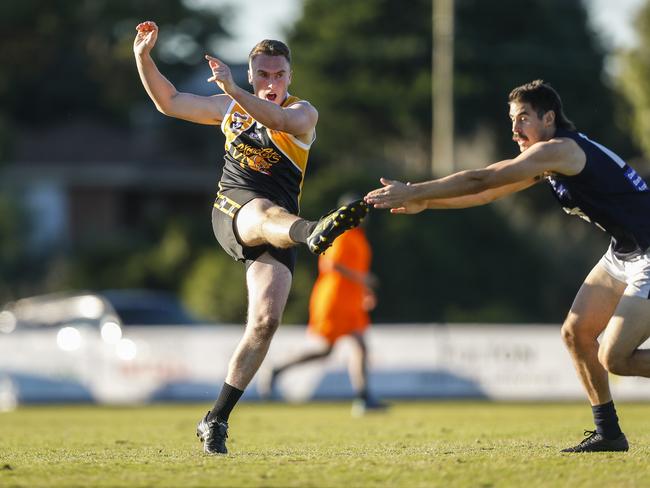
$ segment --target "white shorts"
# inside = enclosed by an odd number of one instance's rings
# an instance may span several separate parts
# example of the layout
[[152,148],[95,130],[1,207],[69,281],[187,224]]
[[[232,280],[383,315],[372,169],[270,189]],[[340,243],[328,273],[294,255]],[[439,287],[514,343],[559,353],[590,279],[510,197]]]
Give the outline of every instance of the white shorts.
[[614,256],[611,245],[599,262],[612,277],[627,284],[624,295],[629,296],[633,296],[650,299],[650,249],[646,254],[635,257],[628,260],[623,260]]

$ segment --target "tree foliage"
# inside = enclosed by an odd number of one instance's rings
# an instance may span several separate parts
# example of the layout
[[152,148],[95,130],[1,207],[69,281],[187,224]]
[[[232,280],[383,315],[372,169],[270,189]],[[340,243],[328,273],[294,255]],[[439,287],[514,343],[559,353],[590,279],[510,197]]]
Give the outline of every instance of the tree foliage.
[[21,208],[4,193],[0,193],[0,302],[18,298],[22,293],[29,293],[29,283],[38,280],[38,267],[34,260],[29,261],[28,250],[28,242],[29,230],[26,224],[26,210]]
[[59,2],[40,0],[3,0],[0,5],[0,129],[14,125],[42,126],[68,120],[73,114],[128,123],[129,109],[144,95],[133,63],[132,44],[137,23],[147,19],[155,20],[161,26],[160,51],[161,69],[169,75],[176,76],[190,64],[198,63],[209,39],[225,35],[218,11],[189,9],[181,0],[143,0],[135,2],[124,0],[86,0]]
[[625,120],[635,139],[643,149],[646,157],[650,157],[650,18],[650,1],[646,1],[637,14],[635,24],[638,41],[635,47],[620,54],[621,70],[618,79],[618,86],[628,102],[630,110],[626,112],[627,116]]
[[[597,236],[585,238],[579,222],[568,223],[546,191],[529,190],[531,197],[517,198],[516,204],[455,212],[429,212],[413,217],[399,217],[380,212],[372,213],[368,231],[375,248],[375,261],[382,283],[375,317],[380,321],[419,320],[560,320],[581,280],[605,241]],[[294,92],[312,101],[321,114],[315,151],[330,164],[365,168],[369,177],[382,172],[408,179],[421,177],[411,161],[428,162],[431,112],[431,1],[416,1],[405,4],[396,0],[376,0],[356,5],[332,0],[306,0],[303,17],[296,25],[290,40],[294,55]],[[511,157],[517,150],[511,141],[506,96],[513,87],[540,77],[552,83],[563,97],[567,113],[582,131],[617,150],[630,144],[613,125],[614,97],[602,80],[603,52],[588,24],[584,4],[578,0],[532,0],[526,3],[524,16],[521,1],[456,0],[455,51],[455,105],[458,142],[481,130],[488,130],[497,152],[484,157]],[[370,178],[368,186],[378,185]]]
[[[333,206],[341,193],[353,190],[362,193],[376,186],[379,174],[418,180],[429,160],[431,119],[431,0],[370,0],[359,2],[336,0],[305,0],[304,14],[289,37],[294,56],[292,92],[311,101],[321,114],[301,203],[303,217],[314,219]],[[373,210],[368,220],[368,234],[374,250],[373,268],[381,281],[374,321],[559,321],[593,260],[595,247],[604,247],[603,238],[584,238],[580,221],[566,222],[548,195],[530,189],[533,199],[514,199],[515,204],[460,211],[428,212],[410,218]],[[133,64],[131,46],[136,22],[153,16],[161,27],[160,44],[154,53],[163,73],[176,82],[184,76],[187,64],[196,64],[210,36],[223,34],[218,13],[191,10],[180,0],[46,2],[42,0],[0,1],[0,144],[9,141],[12,125],[55,125],[79,113],[129,126],[130,109],[145,97]],[[498,156],[511,156],[516,150],[510,140],[506,101],[510,88],[538,77],[551,82],[563,96],[568,115],[583,131],[618,150],[610,93],[601,81],[602,53],[587,25],[583,4],[578,0],[499,1],[456,0],[456,128],[461,141],[483,128],[493,135]],[[210,319],[240,323],[245,319],[246,299],[243,268],[218,248],[210,229],[209,214],[202,210],[179,215],[168,213],[152,222],[139,222],[115,240],[74,246],[58,267],[38,284],[41,292],[64,288],[142,287],[163,288],[179,293],[194,311]],[[317,270],[315,257],[301,250],[284,322],[306,322],[309,294]],[[188,146],[202,146],[201,136],[213,137],[214,128],[201,128],[183,122],[183,131],[196,135],[186,138],[178,125],[150,132],[164,143],[170,131]],[[28,268],[21,266],[20,241],[14,238],[0,246],[0,263],[13,273],[0,276],[11,281]],[[7,237],[23,231],[18,213],[0,203],[0,234]],[[560,228],[546,218],[547,208],[564,220]]]
[[377,0],[361,2],[351,2],[343,0],[305,0],[303,18],[296,24],[290,39],[293,54],[294,84],[296,93],[314,103],[320,114],[318,130],[318,152],[321,160],[326,159],[336,164],[356,165],[362,162],[386,160],[398,156],[408,159],[410,154],[417,158],[428,153],[428,139],[430,123],[430,77],[429,68],[431,53],[430,0],[413,0],[406,4],[396,0]]
[[551,83],[562,96],[566,112],[580,130],[605,144],[620,147],[627,142],[612,124],[614,105],[612,92],[603,81],[604,50],[594,32],[589,28],[585,3],[580,0],[534,0],[523,3],[515,0],[488,2],[477,0],[456,0],[457,12],[456,35],[456,63],[455,96],[458,128],[461,135],[470,133],[482,125],[490,127],[498,137],[499,154],[511,154],[515,149],[510,140],[509,123],[507,116],[507,97],[511,88],[541,77]]
[[[295,26],[290,41],[294,54],[295,92],[313,102],[320,112],[318,146],[321,157],[338,164],[344,161],[376,167],[379,161],[389,161],[394,170],[414,174],[413,160],[428,166],[430,150],[431,110],[431,0],[421,0],[405,3],[399,0],[377,0],[353,3],[343,0],[305,0],[303,16]],[[515,0],[492,2],[480,0],[455,0],[455,101],[457,137],[461,140],[486,127],[495,139],[498,157],[510,156],[516,149],[511,141],[506,106],[508,93],[513,87],[540,77],[553,84],[563,96],[567,112],[580,129],[606,144],[620,146],[628,143],[612,124],[613,104],[611,93],[602,81],[603,51],[588,25],[585,8],[581,0],[531,0],[524,4]]]

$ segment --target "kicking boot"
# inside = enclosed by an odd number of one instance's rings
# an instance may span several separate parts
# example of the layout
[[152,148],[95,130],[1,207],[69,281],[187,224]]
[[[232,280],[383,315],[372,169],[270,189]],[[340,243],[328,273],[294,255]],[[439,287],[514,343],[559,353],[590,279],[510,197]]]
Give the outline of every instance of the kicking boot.
[[560,452],[595,452],[618,451],[628,451],[629,447],[627,439],[622,432],[618,438],[612,440],[604,438],[603,436],[595,431],[586,430],[584,434],[586,438],[576,446],[564,449]]
[[225,444],[227,436],[228,424],[224,421],[220,421],[216,419],[208,420],[209,410],[206,415],[198,424],[196,434],[204,444],[204,452],[208,454],[227,454],[227,449]]
[[348,230],[358,226],[361,222],[368,212],[368,207],[364,200],[360,199],[349,203],[329,212],[320,218],[312,232],[308,237],[306,242],[310,251],[315,254],[320,254],[330,247],[335,239]]

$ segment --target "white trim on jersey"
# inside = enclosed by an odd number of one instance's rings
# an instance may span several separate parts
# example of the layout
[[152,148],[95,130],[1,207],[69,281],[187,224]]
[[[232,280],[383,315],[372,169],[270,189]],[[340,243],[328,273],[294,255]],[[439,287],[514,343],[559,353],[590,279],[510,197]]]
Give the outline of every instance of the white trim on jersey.
[[232,110],[236,102],[233,98],[224,115],[221,125],[221,129],[225,134],[225,125],[226,121]]
[[620,167],[624,168],[626,165],[625,161],[619,156],[615,153],[606,147],[590,139],[585,135],[581,133],[578,133],[579,136],[594,145],[602,151]]
[[[303,142],[298,139],[292,134],[287,133],[290,137],[296,144],[297,145],[303,149],[308,150],[310,149],[316,138],[316,136],[315,129],[313,135],[311,142],[307,144]],[[294,103],[299,102],[304,102],[310,105],[311,107],[311,104],[307,101],[305,100],[299,99],[294,102]],[[288,91],[287,93],[287,99],[292,96]],[[281,106],[284,108],[284,105]]]
[[295,136],[292,134],[288,134],[293,141],[294,141],[296,145],[302,148],[302,149],[309,150],[315,139],[315,131],[312,140],[312,142],[308,144],[301,141]]

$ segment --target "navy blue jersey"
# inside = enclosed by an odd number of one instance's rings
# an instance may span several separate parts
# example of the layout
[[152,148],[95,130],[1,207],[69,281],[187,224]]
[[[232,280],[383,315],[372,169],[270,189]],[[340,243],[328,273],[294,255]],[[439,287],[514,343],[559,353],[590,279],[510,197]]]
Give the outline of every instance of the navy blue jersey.
[[579,216],[596,225],[608,233],[612,238],[613,251],[616,256],[623,259],[642,254],[650,248],[650,189],[644,180],[614,152],[577,132],[558,129],[554,137],[570,138],[575,141],[586,154],[586,165],[579,174],[572,176],[555,174],[546,178],[550,184],[557,199],[567,213]]

